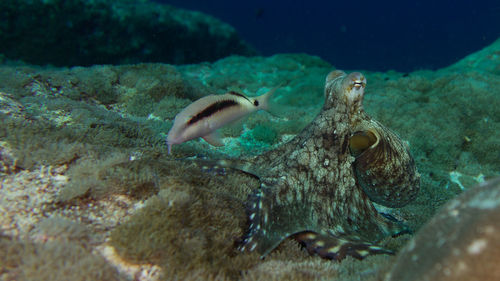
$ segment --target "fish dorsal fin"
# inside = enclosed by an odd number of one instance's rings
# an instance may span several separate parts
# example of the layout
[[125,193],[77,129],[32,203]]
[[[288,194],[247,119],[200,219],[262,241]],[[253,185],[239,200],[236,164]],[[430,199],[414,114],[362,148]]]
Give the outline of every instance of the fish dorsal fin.
[[224,144],[222,141],[219,131],[214,131],[209,134],[202,137],[205,141],[214,146],[221,147],[219,146],[224,146]]

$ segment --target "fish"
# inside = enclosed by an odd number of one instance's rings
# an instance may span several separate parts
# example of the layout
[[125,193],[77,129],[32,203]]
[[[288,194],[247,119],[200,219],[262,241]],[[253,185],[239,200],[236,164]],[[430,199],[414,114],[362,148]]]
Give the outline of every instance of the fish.
[[276,87],[260,96],[251,98],[234,91],[230,91],[222,95],[209,95],[199,99],[189,105],[176,115],[173,126],[168,133],[166,141],[168,148],[168,154],[171,154],[172,146],[178,144],[200,137],[213,146],[222,146],[224,145],[217,130],[222,127],[260,110],[269,111],[269,100],[278,87]]

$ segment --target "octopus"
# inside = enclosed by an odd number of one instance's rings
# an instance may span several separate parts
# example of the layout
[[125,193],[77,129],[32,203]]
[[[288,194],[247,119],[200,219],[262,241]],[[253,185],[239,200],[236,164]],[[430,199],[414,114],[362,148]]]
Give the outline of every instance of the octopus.
[[248,228],[239,247],[242,252],[257,251],[263,259],[284,240],[291,237],[304,245],[308,252],[328,259],[341,260],[348,255],[360,259],[372,254],[392,254],[390,250],[376,244],[386,236],[394,236],[409,231],[407,226],[390,216],[378,212],[374,203],[393,208],[402,207],[414,200],[419,191],[420,177],[408,147],[396,134],[368,115],[363,108],[363,100],[367,80],[360,72],[348,73],[335,69],[326,78],[324,92],[325,100],[322,110],[311,123],[289,142],[273,150],[251,158],[239,160],[222,160],[217,163],[221,166],[235,168],[259,178],[260,187],[249,195],[247,203]]

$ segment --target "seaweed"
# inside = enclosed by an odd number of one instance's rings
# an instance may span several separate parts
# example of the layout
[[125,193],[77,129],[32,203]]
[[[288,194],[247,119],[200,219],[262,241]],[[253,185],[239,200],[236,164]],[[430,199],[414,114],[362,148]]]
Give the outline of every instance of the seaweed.
[[44,219],[36,225],[36,227],[33,232],[33,236],[42,241],[51,240],[71,241],[85,247],[88,244],[92,242],[95,238],[95,234],[93,234],[87,226],[79,222],[68,219],[59,215],[54,215]]
[[122,276],[100,256],[93,254],[88,250],[78,244],[63,240],[51,241],[44,243],[35,243],[31,241],[22,240],[0,235],[0,251],[3,253],[0,256],[0,264],[2,264],[0,275],[7,280],[68,280],[69,276],[73,280],[127,280]]
[[92,158],[86,158],[80,160],[68,170],[67,174],[71,179],[70,184],[60,191],[57,197],[58,201],[63,202],[67,202],[77,198],[87,197],[97,199],[110,194],[125,194],[137,199],[145,198],[154,194],[158,191],[158,176],[156,171],[149,165],[150,159],[140,160],[132,160],[130,155],[119,152],[103,155]]
[[154,196],[147,200],[145,207],[141,209],[126,222],[115,228],[111,234],[111,244],[120,255],[136,263],[142,263],[149,262],[162,265],[166,276],[181,278],[185,278],[195,271],[205,271],[204,276],[211,275],[215,276],[221,275],[236,279],[240,275],[240,271],[249,268],[257,262],[256,255],[238,255],[235,244],[242,234],[246,221],[243,205],[243,201],[251,188],[245,182],[249,177],[232,173],[229,179],[218,179],[196,171],[191,167],[176,167],[172,174],[183,175],[174,183],[164,182],[158,195]]

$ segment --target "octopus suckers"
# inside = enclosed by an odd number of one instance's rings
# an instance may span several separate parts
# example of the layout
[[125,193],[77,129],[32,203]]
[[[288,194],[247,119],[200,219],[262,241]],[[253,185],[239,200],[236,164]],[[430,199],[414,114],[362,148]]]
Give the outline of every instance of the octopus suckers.
[[322,240],[317,240],[314,244],[314,246],[320,248],[318,247],[323,247],[325,246],[325,242]]
[[316,239],[317,235],[313,233],[309,233],[305,234],[302,236],[304,240],[312,240]]
[[341,245],[336,245],[338,246],[334,246],[327,249],[327,252],[333,253],[337,253],[340,249],[341,247]]
[[367,256],[369,253],[369,251],[365,250],[358,250],[357,252],[362,256]]
[[488,242],[486,239],[477,239],[472,242],[467,249],[468,253],[472,255],[476,255],[481,253],[487,246]]

